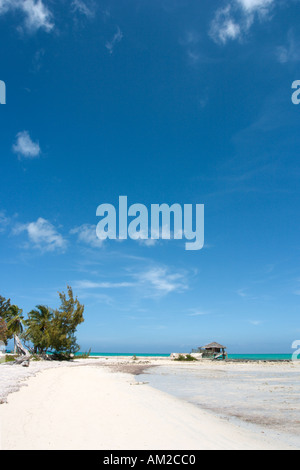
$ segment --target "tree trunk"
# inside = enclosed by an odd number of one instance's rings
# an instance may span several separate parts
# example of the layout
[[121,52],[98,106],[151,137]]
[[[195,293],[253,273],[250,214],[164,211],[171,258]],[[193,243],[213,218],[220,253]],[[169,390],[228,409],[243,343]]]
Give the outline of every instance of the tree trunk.
[[30,357],[30,353],[29,352],[22,344],[18,336],[16,335],[14,335],[15,347],[16,352],[20,355],[26,356]]
[[15,365],[21,365],[24,367],[29,367],[30,361],[31,356],[29,352],[22,344],[18,336],[14,334],[14,338],[15,350],[19,356],[13,363],[10,364]]
[[12,363],[10,364],[15,365],[22,365],[24,367],[29,367],[30,361],[31,356],[26,356],[24,355],[19,357]]

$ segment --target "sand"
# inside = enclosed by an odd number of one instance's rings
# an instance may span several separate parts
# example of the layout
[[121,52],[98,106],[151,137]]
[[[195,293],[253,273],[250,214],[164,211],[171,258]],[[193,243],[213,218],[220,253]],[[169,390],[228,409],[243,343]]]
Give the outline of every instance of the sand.
[[[26,381],[26,387],[8,395],[7,403],[0,405],[0,443],[3,450],[43,449],[58,450],[88,449],[97,450],[203,450],[285,449],[293,448],[277,439],[270,439],[261,433],[243,429],[194,405],[155,389],[146,384],[138,385],[133,376],[122,372],[113,372],[109,367],[95,366],[103,361],[88,360],[83,362],[78,361],[70,366],[61,365],[38,372],[42,365],[34,365],[36,376],[29,377]],[[4,369],[9,366],[0,366],[0,381]]]
[[290,445],[291,443],[300,449],[300,363],[255,363],[230,363],[224,362],[214,363],[210,362],[205,365],[204,361],[188,365],[175,363],[145,370],[143,374],[139,376],[139,380],[149,381],[152,386],[160,390],[195,404],[202,409],[209,411],[245,428],[259,432],[263,431],[268,436],[278,438]]

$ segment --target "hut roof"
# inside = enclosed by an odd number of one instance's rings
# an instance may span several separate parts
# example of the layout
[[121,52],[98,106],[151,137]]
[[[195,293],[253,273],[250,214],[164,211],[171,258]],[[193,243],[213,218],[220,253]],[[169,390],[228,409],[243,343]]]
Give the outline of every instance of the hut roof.
[[227,349],[226,346],[224,346],[218,343],[214,342],[212,343],[211,343],[203,347],[203,349]]

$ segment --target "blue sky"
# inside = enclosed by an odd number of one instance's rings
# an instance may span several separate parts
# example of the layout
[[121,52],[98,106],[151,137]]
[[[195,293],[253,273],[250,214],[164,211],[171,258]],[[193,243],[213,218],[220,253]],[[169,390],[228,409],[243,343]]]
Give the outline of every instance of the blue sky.
[[[1,199],[0,204],[0,293],[27,312],[40,302],[55,308],[58,304],[57,293],[70,284],[85,306],[85,322],[77,333],[82,350],[114,352],[159,352],[186,351],[214,340],[227,344],[231,353],[292,352],[291,343],[300,337],[299,312],[300,279],[299,208],[300,201],[299,180],[300,108],[291,103],[292,82],[300,78],[300,1],[260,0],[156,0],[99,1],[77,0],[0,0],[0,78],[7,86],[7,104],[0,106]],[[130,240],[101,242],[96,238],[97,206],[103,203],[117,204],[120,195],[127,195],[129,203],[205,204],[205,247],[199,251],[185,251],[183,240],[160,241],[150,244]]]

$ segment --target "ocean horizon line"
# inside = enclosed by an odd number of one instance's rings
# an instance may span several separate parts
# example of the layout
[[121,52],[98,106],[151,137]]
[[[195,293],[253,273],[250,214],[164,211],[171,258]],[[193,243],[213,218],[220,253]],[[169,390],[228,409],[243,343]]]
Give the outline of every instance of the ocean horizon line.
[[[234,353],[232,354],[228,354],[228,360],[269,361],[293,361],[293,353]],[[147,357],[162,358],[169,358],[172,353],[146,353],[134,352],[130,353],[126,352],[96,352],[78,351],[74,356],[78,356],[87,355],[90,357],[139,357],[143,358]],[[8,349],[5,353],[10,354],[14,352]],[[187,354],[185,353],[177,353],[180,354]]]
[[[240,353],[234,354],[228,354],[228,359],[261,360],[292,360],[293,353],[244,353],[246,354]],[[113,352],[90,352],[89,356],[96,357],[94,356],[111,357],[121,356],[126,357],[130,357],[134,356],[139,357],[170,357],[171,353],[143,353],[135,352],[131,353]],[[84,352],[79,352],[74,356],[78,355],[85,354]]]

